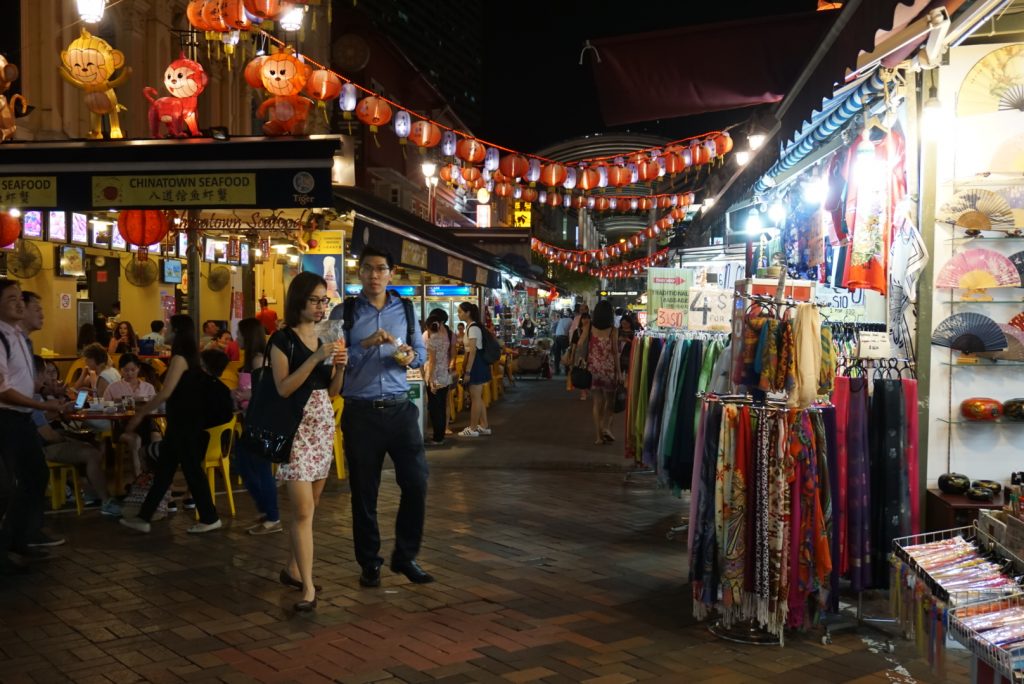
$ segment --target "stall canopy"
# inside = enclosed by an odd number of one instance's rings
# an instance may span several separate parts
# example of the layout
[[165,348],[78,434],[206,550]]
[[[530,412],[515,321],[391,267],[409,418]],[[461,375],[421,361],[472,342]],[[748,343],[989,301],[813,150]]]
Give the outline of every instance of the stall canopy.
[[6,143],[0,146],[0,207],[94,211],[125,208],[171,208],[212,209],[322,207],[331,205],[331,167],[341,144],[339,137],[326,136],[314,139],[238,138],[222,141],[206,138],[170,140],[146,140]]
[[352,252],[357,253],[367,244],[387,250],[400,265],[472,284],[494,288],[501,287],[499,263],[492,254],[479,249],[438,227],[366,191],[351,187],[340,187],[334,189],[334,207],[340,211],[355,211],[355,217],[351,246]]

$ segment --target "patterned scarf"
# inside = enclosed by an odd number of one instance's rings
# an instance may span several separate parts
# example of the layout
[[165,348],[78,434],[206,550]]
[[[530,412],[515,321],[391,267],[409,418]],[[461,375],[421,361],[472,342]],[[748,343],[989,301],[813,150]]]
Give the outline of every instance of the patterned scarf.
[[780,358],[781,326],[781,321],[772,318],[764,323],[759,341],[759,355],[755,362],[755,369],[759,375],[758,388],[765,392],[781,390],[777,384],[778,380]]
[[744,587],[747,556],[746,538],[747,512],[746,506],[750,459],[750,413],[747,407],[726,406],[723,430],[731,430],[734,435],[729,451],[723,453],[723,459],[719,464],[717,475],[716,504],[720,505],[721,528],[719,532],[719,547],[722,558],[722,617],[726,626],[741,616],[744,599]]
[[789,454],[787,446],[787,427],[786,416],[782,413],[775,413],[766,418],[770,423],[770,440],[768,468],[767,529],[769,569],[768,601],[760,619],[770,633],[781,636],[788,612],[789,574],[789,530],[791,523],[791,481],[794,476],[794,461]]
[[821,329],[821,364],[818,381],[818,396],[826,396],[831,394],[834,388],[837,366],[837,357],[832,334],[831,328],[824,325]]
[[775,386],[778,391],[793,392],[796,387],[794,338],[793,337],[793,322],[789,320],[782,320],[780,326],[779,357],[776,370]]

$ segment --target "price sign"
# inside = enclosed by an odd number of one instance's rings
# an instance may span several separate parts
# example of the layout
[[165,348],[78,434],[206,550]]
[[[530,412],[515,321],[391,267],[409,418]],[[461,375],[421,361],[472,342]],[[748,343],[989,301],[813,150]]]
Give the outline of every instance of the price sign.
[[885,358],[890,356],[890,342],[887,333],[883,332],[865,331],[861,331],[858,336],[859,344],[859,356],[862,358]]
[[684,316],[685,312],[682,310],[659,308],[657,312],[656,326],[660,328],[680,328],[684,327]]
[[689,329],[694,330],[719,331],[731,331],[731,316],[732,294],[727,290],[707,288],[691,289],[687,321]]

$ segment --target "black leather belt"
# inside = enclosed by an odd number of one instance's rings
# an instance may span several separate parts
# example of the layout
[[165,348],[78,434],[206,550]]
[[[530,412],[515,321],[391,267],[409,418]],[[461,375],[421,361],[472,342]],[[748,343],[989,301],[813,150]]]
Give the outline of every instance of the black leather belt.
[[400,395],[392,398],[368,400],[360,399],[345,399],[345,407],[350,406],[354,408],[366,408],[381,409],[394,407],[409,402],[408,395]]

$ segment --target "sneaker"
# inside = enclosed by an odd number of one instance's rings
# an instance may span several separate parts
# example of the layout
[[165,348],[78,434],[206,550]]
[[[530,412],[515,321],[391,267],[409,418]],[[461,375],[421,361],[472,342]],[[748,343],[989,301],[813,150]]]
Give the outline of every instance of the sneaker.
[[478,425],[475,429],[478,435],[485,436],[489,436],[492,434],[492,430],[490,428],[479,426]]
[[29,548],[48,547],[53,547],[62,545],[66,543],[66,539],[60,537],[52,538],[40,532],[30,541],[26,544]]
[[100,511],[102,515],[117,517],[121,515],[122,511],[120,504],[115,499],[111,498],[102,503]]
[[120,518],[120,524],[122,525],[142,533],[149,533],[151,530],[151,526],[149,522],[137,517],[131,518]]
[[467,437],[478,437],[479,433],[474,429],[470,427],[467,427],[458,433],[457,432],[458,436]]
[[167,513],[178,513],[178,503],[172,500],[168,503],[167,508]]
[[187,510],[193,510],[197,507],[193,498],[185,498],[182,503],[183,507]]
[[283,531],[282,525],[280,521],[265,521],[253,526],[247,530],[248,534],[258,536],[271,534]]
[[187,532],[190,534],[200,534],[217,530],[222,527],[222,521],[219,519],[214,522],[208,524],[199,522],[188,528]]

